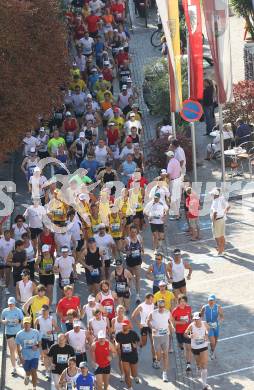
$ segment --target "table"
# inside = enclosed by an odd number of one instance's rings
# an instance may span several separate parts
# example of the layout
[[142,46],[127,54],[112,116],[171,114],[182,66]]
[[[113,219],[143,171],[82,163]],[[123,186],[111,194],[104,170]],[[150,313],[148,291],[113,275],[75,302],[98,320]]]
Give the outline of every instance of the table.
[[[247,150],[240,147],[234,147],[236,148],[226,150],[224,151],[224,155],[231,157],[235,162],[237,162],[237,158],[239,154],[240,155],[244,153],[247,153]],[[237,171],[233,173],[233,169],[231,167],[232,171],[230,174],[233,177],[237,176],[241,176],[243,175],[243,171],[241,171],[235,170]]]
[[219,130],[215,130],[211,132],[210,131],[209,136],[213,137],[217,137],[220,133],[220,131]]

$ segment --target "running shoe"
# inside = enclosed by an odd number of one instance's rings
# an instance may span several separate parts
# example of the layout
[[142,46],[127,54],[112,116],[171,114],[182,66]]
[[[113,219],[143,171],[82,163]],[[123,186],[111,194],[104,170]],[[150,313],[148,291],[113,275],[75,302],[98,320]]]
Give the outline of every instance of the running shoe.
[[30,380],[28,376],[25,376],[24,383],[26,386],[28,385]]
[[192,364],[188,363],[186,365],[186,372],[190,372],[191,370],[191,365]]
[[141,302],[141,300],[139,294],[137,294],[136,297],[136,304],[140,304]]
[[168,382],[168,378],[167,373],[166,371],[163,371],[162,376],[163,382]]
[[4,291],[6,295],[10,295],[11,294],[9,290],[7,289],[9,288],[5,288]]
[[122,374],[120,377],[120,382],[123,383],[124,382],[124,378]]
[[160,367],[160,362],[156,360],[152,363],[152,367],[156,369],[159,369]]
[[136,384],[140,384],[141,382],[142,381],[138,378],[140,377],[135,377],[134,380]]
[[50,375],[51,377],[50,372],[51,371],[46,371],[45,373],[45,377],[48,379],[50,379]]
[[12,376],[16,377],[17,376],[17,372],[16,368],[13,368],[12,372],[11,373]]

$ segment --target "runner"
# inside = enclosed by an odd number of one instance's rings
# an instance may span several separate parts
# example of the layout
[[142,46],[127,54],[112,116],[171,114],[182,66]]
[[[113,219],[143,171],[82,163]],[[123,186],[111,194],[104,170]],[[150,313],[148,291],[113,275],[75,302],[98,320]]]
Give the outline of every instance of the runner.
[[118,332],[116,336],[117,348],[118,353],[119,353],[122,364],[125,380],[126,385],[129,390],[133,390],[132,386],[132,382],[131,375],[134,379],[135,383],[139,384],[140,380],[138,376],[137,366],[138,362],[138,355],[137,348],[140,341],[139,337],[135,331],[131,330],[131,324],[129,320],[125,319],[122,323],[122,327],[123,327],[122,331]]
[[124,244],[126,251],[126,262],[128,269],[135,278],[136,298],[136,304],[140,304],[140,281],[141,273],[142,255],[144,252],[142,238],[138,233],[135,225],[131,225],[130,230],[130,235],[124,240]]
[[[123,330],[122,324],[123,320],[128,318],[125,315],[125,310],[124,306],[120,305],[118,305],[116,309],[116,317],[113,318],[111,324],[111,335],[113,338],[115,343],[115,338],[116,334]],[[118,355],[118,361],[120,373],[120,382],[124,382],[123,373],[122,363],[120,357],[119,352]]]
[[103,280],[100,284],[100,289],[101,291],[97,294],[96,299],[97,302],[104,308],[105,314],[109,320],[110,325],[111,324],[111,320],[114,318],[115,314],[115,303],[117,300],[117,294],[113,291],[110,290],[110,285],[108,281],[107,280]]
[[1,314],[1,323],[5,325],[5,336],[7,340],[7,343],[10,354],[10,358],[12,366],[12,370],[11,374],[15,377],[17,376],[16,363],[16,355],[17,347],[15,339],[16,339],[16,335],[21,329],[21,324],[24,316],[23,315],[22,310],[16,307],[16,301],[14,297],[8,297],[8,307],[4,309]]
[[147,215],[150,224],[151,230],[153,237],[153,249],[156,249],[162,246],[162,242],[165,238],[164,234],[164,230],[165,218],[167,214],[168,210],[168,206],[164,203],[160,201],[160,193],[156,192],[153,200],[147,203],[144,209],[144,214]]
[[162,281],[166,283],[166,285],[169,281],[169,273],[168,275],[169,270],[169,266],[164,262],[163,263],[163,258],[164,256],[162,252],[156,250],[155,255],[155,263],[154,261],[149,267],[147,271],[147,278],[151,280],[153,280],[153,294],[157,293],[160,289],[159,286],[159,282]]
[[16,287],[16,297],[19,302],[23,304],[34,295],[35,295],[36,291],[36,284],[32,281],[30,279],[30,272],[28,269],[24,269],[21,274],[22,280],[17,282]]
[[115,242],[116,248],[118,253],[117,254],[119,255],[122,249],[123,231],[123,224],[121,220],[121,216],[119,211],[118,213],[118,208],[113,206],[111,206],[111,210],[109,218],[109,230],[111,235]]
[[89,322],[88,327],[90,332],[94,338],[97,338],[100,331],[102,331],[106,334],[108,334],[110,330],[110,326],[109,321],[107,317],[103,316],[103,312],[99,309],[95,309],[93,313],[93,317]]
[[93,374],[89,372],[87,362],[81,362],[79,365],[81,372],[77,377],[76,380],[76,389],[79,390],[85,390],[83,389],[90,390],[94,390],[95,380],[94,376]]
[[50,348],[48,354],[49,359],[50,357],[51,367],[52,377],[56,390],[60,390],[59,383],[60,376],[64,370],[68,367],[68,359],[75,356],[74,350],[71,346],[66,343],[66,338],[64,334],[59,334],[58,336],[57,343],[53,344]]
[[96,380],[97,390],[108,390],[110,374],[111,367],[110,366],[112,359],[116,354],[116,351],[114,345],[106,339],[106,333],[101,330],[98,334],[98,340],[93,343],[91,347],[91,357],[93,364],[95,368],[95,374]]
[[86,317],[86,323],[88,328],[89,321],[93,318],[93,314],[94,310],[102,308],[101,307],[101,305],[97,302],[96,301],[96,297],[92,296],[94,295],[89,295],[87,301],[88,303],[84,305],[81,311],[81,319],[83,319],[85,315]]
[[68,360],[68,367],[64,369],[59,379],[59,388],[62,389],[72,389],[75,387],[77,379],[80,374],[80,370],[77,366],[76,359],[75,357],[70,357]]
[[30,314],[31,316],[32,322],[30,323],[34,323],[36,319],[40,314],[41,308],[42,310],[43,305],[49,305],[49,298],[45,295],[46,291],[46,288],[42,285],[38,285],[37,288],[37,295],[33,295],[32,297],[28,299],[22,307],[22,309],[25,314],[26,315]]
[[94,235],[94,238],[98,247],[102,250],[102,254],[101,258],[103,263],[105,276],[105,279],[109,280],[110,274],[110,267],[112,255],[115,257],[116,251],[116,246],[114,241],[111,235],[107,233],[106,232],[106,226],[104,223],[100,223],[98,230],[98,233]]
[[180,249],[175,249],[173,253],[173,259],[171,263],[169,263],[169,271],[170,277],[172,281],[172,285],[175,296],[177,298],[179,294],[184,294],[185,296],[187,292],[186,290],[185,269],[189,270],[188,271],[187,280],[191,280],[192,269],[191,265],[186,261],[182,260],[181,253]]
[[37,317],[34,323],[34,327],[39,330],[41,338],[42,357],[42,361],[44,364],[46,370],[45,374],[46,378],[50,379],[50,363],[48,357],[48,353],[49,349],[54,343],[54,333],[56,333],[59,329],[56,322],[49,313],[49,306],[45,305],[43,305],[41,311],[41,316]]
[[207,323],[209,326],[209,331],[208,335],[210,343],[211,350],[211,354],[210,355],[212,360],[216,358],[215,351],[217,344],[219,336],[219,321],[223,321],[224,320],[224,316],[223,311],[221,305],[216,304],[216,297],[214,294],[210,294],[208,298],[208,304],[204,305],[201,310],[201,315]]
[[31,328],[32,319],[29,317],[25,317],[23,320],[23,329],[18,332],[16,336],[17,351],[18,353],[19,359],[23,366],[25,373],[24,385],[28,385],[31,377],[33,388],[33,390],[36,390],[37,382],[37,372],[39,359],[40,355],[41,337],[39,331]]
[[46,294],[48,297],[51,303],[52,303],[53,295],[53,288],[55,280],[54,271],[54,258],[51,251],[50,245],[44,244],[41,248],[41,253],[42,254],[37,257],[35,268],[39,271],[39,278],[40,284],[43,284],[46,288]]
[[225,218],[230,208],[228,202],[226,201],[219,188],[214,188],[210,193],[213,197],[213,201],[211,207],[211,211],[210,215],[211,215],[213,235],[215,239],[217,246],[217,255],[220,256],[224,254],[225,246]]
[[123,305],[125,308],[127,313],[129,312],[130,302],[130,293],[131,281],[133,277],[130,271],[129,271],[123,266],[123,262],[121,259],[117,259],[115,263],[116,264],[116,268],[115,269],[111,274],[110,281],[115,287],[115,291],[117,296],[117,300],[119,304]]
[[164,382],[168,382],[168,378],[167,371],[169,367],[169,361],[168,357],[169,347],[169,336],[174,330],[172,323],[172,316],[169,310],[165,309],[165,300],[161,300],[157,302],[159,307],[151,312],[148,318],[148,325],[152,330],[153,344],[154,346],[156,359],[153,364],[153,368],[160,368],[160,362],[162,357],[162,378]]
[[86,280],[90,293],[96,295],[99,290],[99,285],[101,281],[101,277],[102,271],[101,272],[102,264],[101,258],[103,254],[103,250],[98,247],[94,237],[90,237],[87,242],[87,248],[84,249],[82,253],[83,260],[80,261],[85,269]]
[[191,343],[190,339],[185,336],[185,332],[187,328],[191,321],[191,315],[192,311],[191,307],[187,304],[188,300],[186,296],[182,295],[178,295],[178,305],[173,309],[172,313],[173,321],[176,331],[176,335],[177,341],[181,349],[185,351],[186,367],[187,372],[191,371],[191,359],[192,361]]
[[61,248],[61,252],[62,256],[56,258],[54,266],[54,272],[59,273],[59,286],[61,290],[63,290],[65,286],[74,285],[74,279],[76,276],[76,266],[74,257],[69,255],[69,248],[65,246]]
[[62,331],[66,332],[66,329],[65,322],[67,319],[67,314],[68,310],[72,309],[78,312],[79,315],[80,311],[80,299],[78,296],[74,296],[73,293],[73,287],[69,285],[70,286],[65,286],[63,290],[65,296],[58,302],[56,310],[56,313],[61,321],[61,325]]
[[[153,296],[153,294],[148,293],[145,297],[145,301],[142,303],[138,305],[138,306],[133,312],[131,316],[131,319],[135,320],[140,330],[141,338],[141,345],[142,347],[146,346],[148,335],[150,340],[153,364],[154,366],[155,361],[156,361],[154,348],[151,329],[148,325],[147,321],[150,314],[154,309]],[[140,316],[140,321],[136,321],[136,317]]]
[[156,305],[161,300],[163,300],[165,304],[165,309],[170,311],[174,308],[175,304],[175,297],[173,293],[171,291],[167,290],[167,283],[162,280],[159,283],[159,291],[154,294],[154,304]]
[[5,230],[3,236],[0,240],[0,285],[1,287],[5,287],[5,291],[4,289],[5,294],[9,295],[10,293],[8,289],[10,285],[10,280],[11,268],[9,264],[8,263],[8,259],[10,258],[10,254],[14,251],[15,244],[15,240],[11,237],[11,231],[9,230]]
[[26,254],[27,267],[30,273],[30,279],[33,280],[34,280],[35,265],[35,250],[31,240],[28,234],[28,233],[23,233],[21,237],[24,245],[24,247]]
[[23,241],[19,240],[15,242],[15,248],[14,252],[9,254],[9,257],[7,261],[7,265],[10,265],[13,269],[12,274],[14,287],[16,286],[17,282],[21,280],[22,279],[21,274],[23,269],[26,268],[27,264],[27,259]]
[[89,340],[89,336],[86,330],[82,329],[82,323],[78,320],[74,320],[73,323],[73,330],[71,330],[66,333],[66,337],[68,344],[72,346],[75,352],[76,361],[77,367],[81,361],[87,361],[86,348],[86,344],[87,344]]
[[193,321],[187,328],[185,332],[185,337],[189,337],[191,340],[191,344],[192,352],[196,361],[197,368],[199,373],[200,373],[202,385],[203,385],[203,390],[210,390],[211,388],[207,383],[207,377],[208,355],[208,339],[209,327],[206,322],[201,320],[201,316],[199,312],[195,312],[193,315]]

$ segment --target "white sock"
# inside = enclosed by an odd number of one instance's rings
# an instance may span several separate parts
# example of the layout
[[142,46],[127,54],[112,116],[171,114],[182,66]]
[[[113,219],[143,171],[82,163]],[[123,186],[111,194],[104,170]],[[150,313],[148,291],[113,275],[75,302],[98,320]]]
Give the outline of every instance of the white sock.
[[201,379],[203,386],[206,386],[207,384],[207,369],[201,369]]

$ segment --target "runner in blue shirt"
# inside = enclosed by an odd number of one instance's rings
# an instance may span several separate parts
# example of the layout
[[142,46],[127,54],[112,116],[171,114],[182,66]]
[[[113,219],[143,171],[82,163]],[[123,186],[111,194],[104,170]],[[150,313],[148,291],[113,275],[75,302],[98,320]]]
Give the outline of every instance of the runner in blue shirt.
[[10,352],[10,356],[11,362],[13,368],[12,373],[13,376],[17,376],[16,365],[16,348],[17,350],[15,339],[16,335],[21,329],[21,323],[23,319],[23,313],[20,309],[15,306],[16,302],[15,297],[9,297],[8,302],[8,307],[3,310],[1,316],[1,321],[5,326],[5,335],[7,340],[7,344]]
[[38,363],[40,355],[40,347],[41,337],[39,331],[35,329],[31,328],[31,318],[26,316],[23,320],[23,328],[25,329],[19,331],[16,336],[16,341],[19,358],[22,364],[26,374],[24,381],[24,384],[27,385],[29,384],[30,374],[32,378],[33,390],[37,389],[36,388],[37,382],[37,375]]
[[94,388],[95,380],[94,375],[90,373],[88,369],[87,362],[82,362],[79,365],[80,370],[81,368],[81,374],[77,377],[76,382],[76,389],[79,390],[93,390]]

